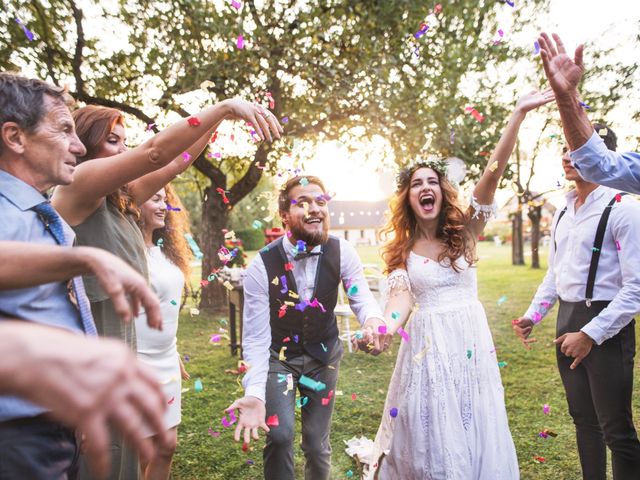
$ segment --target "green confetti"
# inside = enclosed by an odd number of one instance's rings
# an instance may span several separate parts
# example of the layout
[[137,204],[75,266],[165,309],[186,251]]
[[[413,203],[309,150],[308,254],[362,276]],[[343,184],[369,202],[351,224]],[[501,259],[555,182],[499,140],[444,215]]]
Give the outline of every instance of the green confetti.
[[467,350],[467,358],[470,359],[472,355],[472,350]]

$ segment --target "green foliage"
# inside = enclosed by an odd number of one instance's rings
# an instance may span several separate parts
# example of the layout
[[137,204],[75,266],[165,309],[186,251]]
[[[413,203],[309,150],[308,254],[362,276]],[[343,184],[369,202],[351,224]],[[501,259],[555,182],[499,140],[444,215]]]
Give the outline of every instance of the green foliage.
[[258,229],[251,229],[241,230],[235,231],[237,237],[242,240],[245,250],[258,250],[264,247],[265,241],[264,228]]

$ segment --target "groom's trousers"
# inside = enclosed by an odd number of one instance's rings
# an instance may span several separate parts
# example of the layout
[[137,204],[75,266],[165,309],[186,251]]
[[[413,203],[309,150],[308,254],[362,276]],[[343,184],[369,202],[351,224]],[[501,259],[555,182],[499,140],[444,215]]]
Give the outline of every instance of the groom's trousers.
[[[640,445],[632,418],[631,404],[635,347],[634,319],[617,334],[600,345],[594,345],[590,352],[574,370],[569,369],[574,359],[563,354],[558,344],[556,351],[559,371],[565,388],[569,410],[575,425],[578,448],[584,480],[606,480],[606,445],[611,449],[612,455],[613,476],[615,480],[640,479]],[[557,336],[570,332],[577,332],[602,311],[610,302],[593,301],[589,308],[585,302],[565,302],[560,300],[557,327]]]
[[[266,389],[266,412],[267,418],[277,415],[279,425],[271,427],[266,437],[266,445],[263,452],[265,480],[295,480],[294,453],[294,442],[296,410],[300,411],[302,440],[301,447],[305,456],[305,480],[326,480],[330,479],[331,453],[329,437],[339,365],[344,349],[338,337],[327,346],[330,353],[328,366],[306,353],[283,361],[279,360],[279,352],[271,350],[268,378]],[[302,375],[326,384],[326,388],[320,391],[316,391],[301,384],[299,380]],[[293,390],[287,388],[287,375],[291,375]],[[300,401],[296,405],[296,388],[300,393]]]

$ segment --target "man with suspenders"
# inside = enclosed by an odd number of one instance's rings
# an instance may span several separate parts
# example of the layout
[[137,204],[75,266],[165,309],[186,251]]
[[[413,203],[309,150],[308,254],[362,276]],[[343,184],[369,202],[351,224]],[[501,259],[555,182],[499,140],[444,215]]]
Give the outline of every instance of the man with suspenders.
[[[360,260],[354,248],[346,240],[328,235],[329,223],[328,197],[322,182],[316,177],[293,177],[282,187],[279,198],[279,211],[287,234],[264,248],[249,266],[244,283],[243,355],[250,368],[242,381],[246,396],[235,401],[227,411],[239,409],[239,417],[235,435],[237,442],[244,428],[244,442],[249,444],[250,438],[258,439],[259,427],[268,432],[264,452],[264,479],[269,480],[293,480],[295,476],[293,446],[296,410],[300,411],[302,440],[301,447],[305,456],[305,478],[309,480],[329,480],[331,473],[329,436],[339,365],[343,350],[334,313],[341,282],[347,292],[350,306],[363,328],[362,343],[369,344],[368,353],[377,354],[387,348],[377,328],[384,325],[383,314],[368,287]],[[301,394],[296,401],[296,388]]]
[[[631,402],[635,348],[634,315],[640,311],[640,203],[621,192],[584,181],[572,166],[566,147],[562,160],[567,180],[575,181],[576,188],[567,194],[567,206],[556,214],[554,219],[548,271],[525,315],[513,322],[514,330],[527,347],[536,340],[529,336],[535,324],[539,323],[556,301],[560,301],[555,338],[558,367],[565,388],[569,410],[575,424],[578,448],[584,479],[606,480],[606,445],[611,449],[614,480],[640,478],[640,444],[632,421]],[[615,136],[611,130],[596,123],[595,128],[610,149],[615,149]]]

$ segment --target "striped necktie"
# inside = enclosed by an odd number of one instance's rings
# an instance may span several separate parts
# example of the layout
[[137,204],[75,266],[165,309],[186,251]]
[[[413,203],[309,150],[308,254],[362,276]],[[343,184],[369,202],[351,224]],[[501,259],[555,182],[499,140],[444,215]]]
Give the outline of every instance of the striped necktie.
[[[77,276],[72,279],[71,283],[76,301],[76,305],[79,311],[85,334],[91,336],[96,336],[97,332],[91,311],[90,303],[86,294],[83,282],[81,277]],[[46,229],[50,232],[58,244],[63,245],[68,245],[61,218],[49,202],[47,201],[37,205],[32,208],[38,215],[40,219],[44,224]]]

